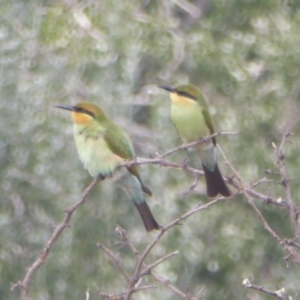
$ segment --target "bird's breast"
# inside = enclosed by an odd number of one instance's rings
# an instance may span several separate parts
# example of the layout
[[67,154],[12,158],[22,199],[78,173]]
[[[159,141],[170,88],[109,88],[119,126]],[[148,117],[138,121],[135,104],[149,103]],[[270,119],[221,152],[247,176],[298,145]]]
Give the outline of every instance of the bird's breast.
[[99,175],[107,176],[112,174],[120,163],[124,161],[121,157],[112,152],[103,137],[104,132],[100,130],[100,131],[91,133],[83,131],[74,132],[76,146],[80,159],[91,176],[95,177]]
[[193,100],[188,100],[191,102],[187,103],[177,102],[173,102],[171,106],[171,118],[177,129],[182,139],[189,143],[196,141],[210,134],[208,126],[207,126],[203,115],[201,106],[197,102]]

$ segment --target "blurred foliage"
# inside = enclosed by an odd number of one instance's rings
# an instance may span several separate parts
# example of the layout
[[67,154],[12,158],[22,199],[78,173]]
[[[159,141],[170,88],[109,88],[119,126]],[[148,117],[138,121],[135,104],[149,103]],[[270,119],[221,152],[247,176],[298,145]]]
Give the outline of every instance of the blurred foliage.
[[[218,130],[242,132],[239,136],[220,137],[218,141],[247,186],[265,176],[263,169],[276,169],[275,158],[271,143],[280,144],[281,133],[288,128],[294,131],[293,142],[286,147],[286,161],[294,199],[299,199],[298,181],[300,170],[297,164],[299,152],[300,36],[300,4],[296,1],[252,0],[136,1],[91,0],[87,1],[15,1],[1,0],[0,5],[0,73],[0,175],[1,206],[0,215],[0,299],[18,299],[18,291],[10,292],[10,284],[23,278],[27,267],[35,260],[54,228],[63,218],[65,209],[77,200],[91,179],[80,163],[73,142],[71,121],[68,115],[52,108],[56,104],[73,104],[83,99],[98,102],[107,113],[131,134],[138,156],[146,157],[155,152],[162,153],[181,143],[170,120],[168,95],[156,87],[160,84],[192,83],[201,87],[211,101],[210,106]],[[205,299],[254,299],[254,292],[241,287],[242,280],[250,276],[256,283],[274,290],[284,286],[291,295],[299,294],[299,269],[291,263],[288,269],[283,260],[285,254],[266,232],[255,214],[241,195],[195,215],[167,233],[150,255],[153,260],[172,251],[180,250],[179,255],[157,267],[157,271],[183,290],[187,287],[193,294],[206,285]],[[70,226],[57,241],[46,263],[37,271],[30,285],[30,296],[34,299],[84,299],[86,290],[90,289],[91,299],[98,299],[98,289],[108,292],[117,292],[125,289],[124,281],[107,256],[95,246],[98,241],[112,248],[129,270],[134,269],[134,257],[127,248],[119,248],[115,223],[125,228],[138,249],[142,250],[152,239],[153,235],[146,234],[141,221],[131,202],[111,179],[98,185],[86,204],[76,211]],[[203,177],[194,192],[184,197],[183,193],[191,184],[194,178],[182,171],[144,164],[141,169],[145,183],[152,189],[154,196],[147,201],[160,224],[166,224],[201,201],[205,202]],[[257,204],[273,228],[285,238],[292,238],[292,233],[287,212],[267,205],[256,200]],[[157,289],[138,293],[134,299],[177,299],[168,289],[160,285]],[[273,182],[255,188],[260,192],[284,198],[284,192],[276,175],[269,175]],[[194,154],[182,151],[173,155],[174,161],[181,161],[187,155],[196,166]],[[224,175],[231,174],[219,158]],[[255,299],[268,299],[256,292]]]

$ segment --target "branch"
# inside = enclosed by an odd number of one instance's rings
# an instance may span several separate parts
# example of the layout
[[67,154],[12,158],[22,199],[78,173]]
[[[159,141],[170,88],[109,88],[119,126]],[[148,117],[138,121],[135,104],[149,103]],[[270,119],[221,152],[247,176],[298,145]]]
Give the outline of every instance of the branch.
[[129,285],[129,287],[127,291],[116,294],[109,294],[102,292],[99,294],[109,299],[116,299],[129,300],[132,294],[142,289],[142,287],[138,287],[143,276],[148,275],[152,276],[156,281],[161,283],[166,286],[177,295],[183,299],[197,300],[201,298],[204,291],[204,288],[198,293],[197,299],[183,292],[169,282],[170,281],[157,274],[153,273],[152,269],[166,260],[172,257],[178,253],[178,251],[173,252],[162,257],[158,260],[150,265],[149,266],[144,263],[147,256],[153,248],[160,240],[164,233],[172,227],[178,224],[183,220],[189,217],[199,211],[206,209],[215,204],[226,199],[226,198],[221,197],[201,206],[198,205],[185,214],[172,221],[167,225],[161,228],[160,232],[146,248],[141,255],[139,252],[130,240],[125,230],[118,226],[117,225],[116,231],[122,236],[122,246],[127,245],[135,256],[137,260],[136,267],[133,275],[128,283],[128,278],[130,277],[120,264],[116,256],[107,248],[99,244],[98,245],[112,260],[123,275]]
[[[185,159],[180,163],[176,163],[164,160],[168,156],[169,156],[175,152],[183,149],[187,149],[196,145],[204,142],[208,139],[220,135],[236,135],[240,132],[218,132],[204,139],[191,143],[187,144],[183,144],[161,155],[157,154],[155,158],[137,158],[132,161],[125,162],[119,165],[119,167],[129,167],[133,165],[153,164],[157,164],[164,167],[169,167],[184,170],[191,174],[194,178],[192,185],[185,191],[182,193],[185,195],[192,191],[195,187],[197,183],[196,182],[198,176],[204,176],[204,171],[196,169],[187,165],[187,161]],[[289,210],[291,205],[284,200],[280,198],[276,199],[268,195],[264,195],[253,190],[253,188],[263,183],[268,183],[271,181],[264,178],[247,187],[243,187],[246,192],[251,196],[255,198],[259,199],[267,203]],[[239,190],[242,195],[243,193],[241,188],[240,190],[240,184],[236,183],[232,180],[224,177],[224,180],[230,185],[231,185]],[[300,208],[294,207],[295,213],[300,214]],[[222,152],[219,147],[219,149],[222,155]],[[270,170],[265,172],[271,172]],[[228,166],[229,164],[227,159]]]
[[249,279],[245,279],[242,285],[245,287],[256,290],[274,297],[280,300],[288,300],[293,299],[287,295],[285,288],[281,288],[280,290],[274,291],[274,292],[265,288],[261,286],[253,285],[250,281]]
[[[124,298],[126,300],[130,300],[131,296],[135,290],[136,286],[144,275],[149,274],[150,270],[150,274],[155,280],[165,285],[175,293],[183,299],[198,300],[196,298],[189,296],[181,291],[170,283],[169,280],[165,279],[162,277],[153,273],[151,269],[160,263],[178,253],[174,252],[161,258],[161,259],[149,266],[147,266],[144,262],[147,256],[153,248],[160,240],[166,231],[178,224],[183,220],[202,210],[207,209],[211,206],[221,201],[227,200],[227,198],[220,197],[200,206],[199,204],[188,212],[179,217],[171,222],[165,226],[162,226],[160,232],[146,248],[142,254],[139,253],[135,247],[131,242],[128,237],[126,233],[122,228],[118,227],[116,230],[122,235],[122,239],[123,245],[128,245],[136,257],[137,259],[136,267],[130,283],[129,288]],[[144,271],[141,270],[144,266]]]
[[[123,163],[118,167],[129,167],[133,165],[153,164],[157,164],[164,167],[169,167],[184,170],[192,174],[193,177],[204,176],[204,172],[200,170],[191,167],[187,165],[187,161],[185,160],[181,163],[176,163],[165,160],[161,158],[138,158],[138,157],[134,160]],[[249,187],[244,187],[244,189],[249,195],[253,197],[261,200],[267,203],[267,204],[271,204],[282,208],[289,209],[290,205],[285,201],[280,198],[276,199],[268,195],[264,195],[251,189],[261,183],[267,183],[270,181],[261,179],[260,181]],[[224,177],[224,180],[230,185],[234,187],[238,190],[243,194],[241,187],[240,189],[240,184],[234,182],[232,179]],[[192,184],[183,194],[188,193],[193,189],[194,181]],[[300,211],[300,208],[295,207],[294,209],[299,215]],[[181,146],[174,149],[184,149],[183,147],[187,145],[183,145]],[[171,152],[173,153],[174,148]]]
[[[133,161],[131,161],[120,164],[120,167],[136,165],[151,164],[157,164],[161,166],[184,170],[192,174],[193,177],[204,176],[204,172],[200,170],[188,166],[186,160],[181,163],[176,163],[165,160],[161,158],[149,158],[151,159],[143,158],[137,158]],[[264,195],[251,189],[261,183],[267,183],[270,181],[261,179],[260,181],[249,187],[244,187],[245,191],[251,196],[255,198],[259,199],[267,203],[267,204],[271,204],[282,208],[289,209],[289,204],[285,201],[280,198],[276,199],[268,195]],[[240,184],[234,182],[232,179],[224,177],[224,180],[230,185],[234,187],[239,190],[242,195],[243,193],[240,188]],[[193,188],[195,181],[191,185],[183,194],[188,194]],[[295,207],[294,209],[299,215],[300,211],[300,208]],[[187,145],[183,145],[181,146],[174,149],[184,149],[183,147]],[[167,152],[167,153],[171,152],[172,151]],[[172,152],[173,153],[174,148]]]
[[[122,292],[118,294],[110,294],[103,292],[99,291],[99,295],[104,297],[105,298],[112,300],[124,300],[124,295],[125,297],[126,292]],[[155,289],[158,287],[151,285],[146,285],[148,286],[143,286],[133,289],[133,293],[144,290],[149,289]]]
[[105,179],[96,177],[92,182],[86,189],[83,194],[80,200],[74,204],[66,210],[66,214],[63,220],[54,230],[50,238],[46,243],[42,251],[36,260],[28,269],[23,280],[17,283],[12,285],[11,290],[15,289],[17,287],[21,287],[21,300],[29,300],[28,293],[28,287],[33,275],[42,264],[44,264],[53,245],[64,230],[68,226],[72,216],[76,209],[85,202],[88,196],[93,189],[99,181]]
[[103,244],[98,243],[97,246],[103,250],[111,259],[116,265],[119,270],[122,274],[128,284],[130,284],[130,280],[129,276],[125,270],[122,266],[119,259],[115,256],[114,255],[109,249],[102,245]]
[[229,162],[227,158],[221,148],[218,145],[218,148],[224,159],[226,163],[230,168],[238,180],[239,184],[239,188],[246,198],[251,207],[252,207],[258,216],[262,223],[264,227],[269,233],[283,248],[289,252],[289,253],[293,258],[296,263],[300,265],[300,258],[296,251],[288,244],[281,240],[281,239],[276,233],[270,226],[262,214],[253,202],[251,197],[247,190],[245,188],[240,177],[236,171],[233,167]]
[[177,255],[179,252],[180,251],[175,251],[171,253],[164,256],[158,260],[154,263],[146,267],[144,271],[140,273],[140,275],[141,277],[147,275],[149,275],[154,267],[166,260],[172,257],[173,256]]
[[[137,282],[139,280],[142,266],[146,257],[152,249],[159,241],[166,231],[172,227],[178,224],[183,220],[198,212],[198,211],[206,209],[215,204],[221,201],[226,200],[226,198],[222,197],[216,199],[211,201],[208,203],[201,206],[198,205],[194,208],[185,214],[184,214],[171,222],[168,225],[161,227],[161,231],[153,241],[147,246],[145,250],[142,254],[138,259],[137,264],[133,278],[132,282],[131,282],[130,286],[131,290],[132,288]],[[124,298],[129,300],[131,294],[129,289],[128,298]]]
[[297,223],[297,220],[298,212],[295,211],[294,204],[289,184],[290,179],[288,179],[284,161],[285,158],[284,151],[285,144],[289,141],[288,138],[293,134],[287,131],[283,136],[281,143],[278,149],[274,142],[272,145],[276,153],[277,163],[279,166],[279,171],[281,178],[281,184],[282,184],[284,188],[287,201],[288,205],[289,204],[288,208],[291,222],[293,227],[295,236],[300,239],[300,234],[299,227]]
[[[170,281],[161,276],[156,274],[151,271],[150,275],[158,282],[166,286],[177,295],[181,298],[184,299],[188,299],[186,294],[177,288],[176,286],[172,285]],[[141,256],[133,244],[128,237],[126,233],[123,229],[119,227],[118,230],[118,232],[122,235],[122,239],[129,247],[138,258],[142,257]],[[147,269],[147,265],[143,262],[143,266]],[[130,297],[132,293],[129,294],[130,290],[129,292],[128,290],[127,297],[129,296]],[[189,298],[192,300],[198,300],[195,298]],[[157,238],[154,239],[158,242]],[[127,299],[131,299],[129,298],[124,298]]]
[[207,142],[209,139],[222,135],[229,135],[234,136],[240,134],[240,132],[218,132],[194,142],[186,144],[183,144],[171,150],[160,156],[160,158],[164,158],[180,150],[187,150],[187,149],[199,144]]

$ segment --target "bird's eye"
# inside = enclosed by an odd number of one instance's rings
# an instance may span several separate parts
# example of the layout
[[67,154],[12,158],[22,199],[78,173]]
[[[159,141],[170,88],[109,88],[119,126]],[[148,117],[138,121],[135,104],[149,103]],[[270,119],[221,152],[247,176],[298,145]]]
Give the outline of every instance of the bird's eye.
[[196,100],[196,97],[191,95],[191,94],[185,91],[176,92],[178,93],[178,94],[187,98],[194,100]]
[[88,111],[84,108],[80,108],[79,111],[79,112],[84,113],[86,113],[87,115]]
[[187,92],[183,91],[182,92],[181,90],[180,95],[187,97],[191,98],[190,97],[190,96]]

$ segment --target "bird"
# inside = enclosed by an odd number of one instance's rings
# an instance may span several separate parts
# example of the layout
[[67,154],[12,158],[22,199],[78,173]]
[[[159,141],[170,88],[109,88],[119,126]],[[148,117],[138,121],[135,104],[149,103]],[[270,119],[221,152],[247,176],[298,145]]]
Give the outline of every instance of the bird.
[[[78,154],[81,161],[92,177],[97,177],[103,179],[114,174],[120,164],[126,161],[134,159],[136,155],[131,141],[127,132],[107,117],[104,112],[97,104],[90,102],[81,102],[75,105],[55,105],[54,107],[70,111],[71,113],[74,125],[74,138]],[[152,194],[149,188],[144,185],[140,176],[138,168],[135,164],[127,167],[129,173],[124,182],[123,187],[131,197],[143,221],[145,227],[148,232],[156,229],[160,229],[160,226],[154,218],[150,209],[145,200],[143,192],[151,196]]]
[[216,137],[206,138],[212,135],[215,133],[213,122],[209,110],[208,103],[204,95],[199,88],[191,85],[182,85],[174,87],[162,85],[158,87],[170,92],[171,108],[171,119],[175,126],[179,134],[185,143],[190,143],[207,138],[194,147],[202,163],[206,182],[206,187],[207,197],[212,198],[220,194],[225,197],[229,197],[233,194],[225,182],[218,166],[217,158]]

